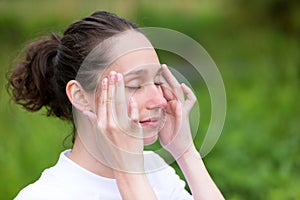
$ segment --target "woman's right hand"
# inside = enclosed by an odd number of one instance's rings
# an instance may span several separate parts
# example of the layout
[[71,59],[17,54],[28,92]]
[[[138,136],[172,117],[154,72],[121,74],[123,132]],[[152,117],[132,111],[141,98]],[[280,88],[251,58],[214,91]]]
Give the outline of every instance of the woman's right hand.
[[143,136],[142,129],[139,123],[139,116],[137,104],[133,96],[129,101],[129,113],[127,110],[127,105],[125,95],[124,83],[122,74],[111,71],[107,77],[103,78],[101,84],[100,97],[98,91],[96,91],[95,105],[96,114],[90,111],[84,111],[83,114],[86,115],[93,125],[96,137],[97,146],[103,159],[99,160],[99,161],[115,170],[126,172],[143,172],[144,168],[143,151]]

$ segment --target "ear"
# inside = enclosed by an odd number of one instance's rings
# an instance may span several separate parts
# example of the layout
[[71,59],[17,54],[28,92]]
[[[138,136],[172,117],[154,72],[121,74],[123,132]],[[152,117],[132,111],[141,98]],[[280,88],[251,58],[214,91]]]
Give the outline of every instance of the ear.
[[86,110],[87,106],[88,108],[90,107],[89,103],[88,98],[84,90],[78,81],[74,80],[72,80],[68,82],[66,88],[66,93],[68,97],[69,100],[76,109],[82,111]]

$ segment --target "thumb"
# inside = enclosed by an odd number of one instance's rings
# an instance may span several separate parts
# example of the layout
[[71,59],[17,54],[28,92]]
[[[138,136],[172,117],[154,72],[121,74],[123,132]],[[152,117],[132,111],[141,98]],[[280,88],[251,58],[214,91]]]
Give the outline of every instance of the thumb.
[[83,115],[87,117],[89,121],[93,123],[97,122],[97,118],[96,114],[90,111],[86,110],[85,110],[81,113],[83,113]]

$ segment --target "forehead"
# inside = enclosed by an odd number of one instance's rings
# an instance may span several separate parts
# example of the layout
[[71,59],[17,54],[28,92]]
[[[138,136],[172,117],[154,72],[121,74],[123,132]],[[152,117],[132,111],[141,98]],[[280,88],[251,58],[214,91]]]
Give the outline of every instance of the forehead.
[[113,70],[121,73],[124,75],[129,72],[144,69],[148,70],[157,69],[158,66],[160,66],[160,63],[156,53],[154,49],[141,49],[143,50],[139,50],[131,52],[117,59],[108,69],[109,71]]
[[129,30],[116,36],[112,38],[108,41],[110,47],[109,50],[109,63],[102,73],[101,77],[106,77],[109,72],[113,70],[124,74],[133,69],[139,66],[144,66],[154,64],[159,65],[159,60],[155,51],[149,40],[142,34],[136,31]]

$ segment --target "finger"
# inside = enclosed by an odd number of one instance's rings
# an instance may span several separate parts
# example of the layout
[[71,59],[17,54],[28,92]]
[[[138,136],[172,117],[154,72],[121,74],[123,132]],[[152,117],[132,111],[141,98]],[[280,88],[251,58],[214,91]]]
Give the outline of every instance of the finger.
[[172,88],[176,88],[180,87],[180,85],[176,78],[175,78],[171,72],[168,68],[167,65],[163,64],[162,65],[163,72],[168,82]]
[[187,96],[187,98],[185,102],[184,103],[187,109],[190,110],[193,106],[196,101],[196,97],[191,89],[187,86],[185,86],[187,85],[183,83],[182,82],[181,87],[183,91]]
[[[99,78],[97,82],[96,87],[94,94],[94,98],[95,112],[98,117],[99,115],[99,111],[101,100],[101,96],[103,84],[103,80],[104,80],[103,78],[101,82],[101,79]],[[99,83],[100,81],[100,85]]]
[[84,114],[82,115],[85,115],[92,124],[96,123],[97,122],[97,118],[96,114],[90,111],[86,110],[85,109],[82,113]]
[[116,76],[117,78],[115,99],[115,103],[116,113],[119,119],[125,119],[120,123],[125,123],[128,119],[127,105],[125,95],[125,91],[124,82],[122,74],[118,73],[117,74]]
[[109,74],[108,83],[108,95],[107,100],[108,98],[107,105],[107,112],[108,124],[111,126],[116,124],[116,120],[115,105],[115,85],[116,73],[115,71],[111,71]]
[[174,92],[179,100],[182,102],[184,100],[184,96],[181,89],[180,90],[180,85],[176,78],[173,75],[169,69],[168,69],[167,65],[163,64],[162,67],[164,74],[169,84],[174,91]]
[[161,88],[163,93],[164,98],[168,101],[170,101],[176,99],[176,97],[173,93],[171,89],[169,87],[162,85],[161,84]]
[[107,101],[108,83],[108,79],[106,78],[104,78],[101,83],[101,90],[99,102],[98,106],[98,114],[99,124],[105,125],[107,122]]
[[130,116],[131,120],[137,123],[139,120],[139,116],[138,107],[134,97],[131,97],[129,102],[130,108]]

